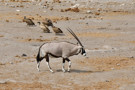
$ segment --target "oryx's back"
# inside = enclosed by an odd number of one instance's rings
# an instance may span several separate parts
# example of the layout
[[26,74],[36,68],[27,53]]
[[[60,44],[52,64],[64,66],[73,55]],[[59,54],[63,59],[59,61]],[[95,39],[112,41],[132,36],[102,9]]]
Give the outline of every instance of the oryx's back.
[[42,53],[48,53],[55,56],[60,57],[61,57],[63,53],[71,51],[71,49],[76,45],[66,42],[52,42],[50,43],[44,43],[46,44],[42,45],[41,50]]

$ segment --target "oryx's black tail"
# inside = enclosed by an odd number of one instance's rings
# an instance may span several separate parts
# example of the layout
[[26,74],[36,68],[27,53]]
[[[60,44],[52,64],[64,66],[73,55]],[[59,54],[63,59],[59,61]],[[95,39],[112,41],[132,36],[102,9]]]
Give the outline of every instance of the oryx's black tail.
[[41,60],[45,58],[43,57],[41,57],[40,54],[40,50],[41,48],[44,44],[40,46],[39,49],[36,59],[37,61],[37,63],[41,61]]
[[43,59],[40,57],[40,53],[39,51],[36,58],[37,62],[37,63],[41,61]]

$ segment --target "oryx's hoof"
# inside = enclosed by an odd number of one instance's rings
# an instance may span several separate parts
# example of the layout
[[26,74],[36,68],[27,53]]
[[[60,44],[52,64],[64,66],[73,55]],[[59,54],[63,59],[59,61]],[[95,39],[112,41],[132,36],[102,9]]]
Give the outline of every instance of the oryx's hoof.
[[70,70],[67,71],[70,73]]
[[65,73],[67,71],[63,70],[61,70]]
[[49,71],[52,73],[54,73],[54,71],[52,70]]
[[39,72],[40,72],[39,68],[38,71]]

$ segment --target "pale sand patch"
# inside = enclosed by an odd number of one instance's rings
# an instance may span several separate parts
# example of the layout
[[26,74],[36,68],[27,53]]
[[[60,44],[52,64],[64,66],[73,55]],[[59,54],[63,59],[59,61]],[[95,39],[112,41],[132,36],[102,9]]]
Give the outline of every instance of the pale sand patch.
[[134,59],[135,61],[135,59],[131,57],[132,58],[122,57],[107,57],[103,58],[92,58],[88,59],[90,58],[84,60],[79,63],[82,64],[86,66],[86,65],[90,65],[94,67],[98,70],[105,71],[115,70],[122,69],[126,68],[130,66],[134,66],[135,64]]
[[[76,33],[76,35],[79,37],[96,37],[107,38],[119,36],[122,34],[111,33],[108,33],[96,32],[84,32],[80,33]],[[68,37],[71,37],[70,33]]]

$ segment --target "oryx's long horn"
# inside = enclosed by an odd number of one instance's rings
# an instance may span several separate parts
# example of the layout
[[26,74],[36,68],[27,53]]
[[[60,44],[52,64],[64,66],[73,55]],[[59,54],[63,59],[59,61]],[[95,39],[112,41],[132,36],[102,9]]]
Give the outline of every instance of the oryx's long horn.
[[68,27],[67,30],[71,33],[81,46],[83,46],[79,39],[72,30]]

